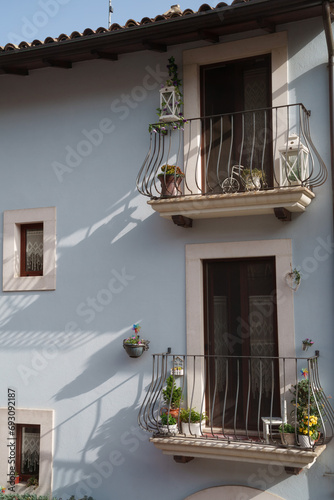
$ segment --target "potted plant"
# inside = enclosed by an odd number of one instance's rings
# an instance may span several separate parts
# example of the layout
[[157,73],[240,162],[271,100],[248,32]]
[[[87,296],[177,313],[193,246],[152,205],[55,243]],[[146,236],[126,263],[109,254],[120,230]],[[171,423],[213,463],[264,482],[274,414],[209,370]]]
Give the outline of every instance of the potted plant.
[[150,341],[142,339],[139,334],[141,328],[138,324],[134,324],[132,329],[135,333],[135,335],[129,337],[123,340],[123,347],[127,353],[131,358],[137,358],[141,356],[143,352],[149,350],[149,345],[148,345]]
[[188,435],[194,435],[201,436],[201,423],[206,417],[205,411],[202,413],[198,412],[193,408],[182,408],[180,412],[180,418],[182,430],[182,433]]
[[176,419],[170,414],[166,413],[163,413],[160,418],[160,423],[159,432],[163,434],[169,434],[169,433],[173,434],[177,434],[178,430],[177,423]]
[[163,400],[167,407],[163,408],[167,414],[175,418],[178,418],[179,412],[180,403],[182,398],[182,388],[176,386],[174,375],[170,375],[166,380],[166,387],[162,391]]
[[319,432],[319,428],[318,417],[315,415],[304,413],[302,417],[299,421],[298,432],[298,441],[302,449],[303,448],[308,448],[313,446],[315,442],[319,439],[320,435]]
[[302,341],[302,347],[303,351],[307,351],[309,347],[311,347],[314,343],[315,342],[310,339],[307,338]]
[[161,171],[158,175],[158,179],[160,180],[161,186],[161,196],[178,196],[182,194],[182,192],[180,189],[180,185],[185,176],[185,175],[180,168],[174,165],[165,164],[161,167]]
[[241,171],[241,175],[245,183],[245,187],[247,191],[259,190],[264,186],[265,182],[265,172],[262,170],[255,168],[251,169],[244,169]]
[[301,280],[301,273],[296,269],[298,268],[293,268],[286,276],[286,282],[290,288],[294,291],[298,291],[297,290],[299,287]]
[[15,484],[19,484],[20,480],[19,473],[17,472],[15,472]]
[[283,424],[279,426],[279,431],[281,435],[281,440],[283,445],[295,445],[295,426],[287,423]]

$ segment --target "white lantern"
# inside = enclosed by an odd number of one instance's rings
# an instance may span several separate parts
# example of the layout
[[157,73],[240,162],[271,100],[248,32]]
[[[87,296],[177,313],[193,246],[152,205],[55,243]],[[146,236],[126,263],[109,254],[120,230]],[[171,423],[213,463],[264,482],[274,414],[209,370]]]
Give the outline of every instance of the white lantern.
[[160,104],[161,114],[159,120],[162,122],[171,122],[180,120],[180,97],[176,87],[172,86],[164,86],[160,91]]
[[304,145],[302,143],[298,135],[293,134],[288,137],[288,142],[279,150],[280,156],[280,174],[281,186],[302,185],[306,184],[309,177],[309,149]]

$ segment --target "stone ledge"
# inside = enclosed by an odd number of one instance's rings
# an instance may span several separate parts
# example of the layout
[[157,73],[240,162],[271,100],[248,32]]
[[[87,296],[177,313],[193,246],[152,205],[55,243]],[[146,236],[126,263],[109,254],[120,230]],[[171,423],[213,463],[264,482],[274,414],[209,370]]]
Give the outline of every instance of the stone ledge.
[[274,214],[274,208],[284,208],[290,212],[297,213],[303,213],[316,195],[308,187],[299,186],[290,188],[226,194],[200,195],[194,195],[165,198],[147,201],[149,205],[163,217],[168,218],[177,215],[181,215],[193,219],[217,218],[226,217]]
[[326,448],[326,445],[317,446],[315,450],[309,449],[286,448],[271,446],[264,444],[242,443],[228,443],[225,441],[216,441],[207,439],[178,437],[152,437],[150,441],[165,454],[169,455],[234,461],[278,465],[291,468],[300,469],[305,467],[309,468]]

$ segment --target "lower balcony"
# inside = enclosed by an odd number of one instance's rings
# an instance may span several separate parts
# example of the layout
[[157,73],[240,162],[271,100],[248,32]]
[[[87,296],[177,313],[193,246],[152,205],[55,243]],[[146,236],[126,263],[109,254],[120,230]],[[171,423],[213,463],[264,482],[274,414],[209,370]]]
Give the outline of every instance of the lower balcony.
[[273,214],[281,220],[291,220],[291,213],[303,213],[315,197],[313,189],[326,181],[327,170],[312,141],[309,125],[310,113],[302,104],[284,106],[185,120],[178,122],[154,124],[150,126],[150,148],[137,179],[138,192],[150,198],[149,205],[163,217],[172,219],[175,223],[189,227],[193,219],[254,215]]
[[152,380],[138,416],[139,426],[152,434],[150,441],[165,454],[172,455],[177,462],[184,463],[197,458],[280,465],[289,473],[297,473],[304,468],[309,468],[326,448],[327,443],[332,439],[334,427],[334,412],[320,384],[318,369],[318,357],[302,358],[261,357],[257,356],[222,356],[210,355],[198,356],[163,354],[155,354],[153,358],[153,371]]

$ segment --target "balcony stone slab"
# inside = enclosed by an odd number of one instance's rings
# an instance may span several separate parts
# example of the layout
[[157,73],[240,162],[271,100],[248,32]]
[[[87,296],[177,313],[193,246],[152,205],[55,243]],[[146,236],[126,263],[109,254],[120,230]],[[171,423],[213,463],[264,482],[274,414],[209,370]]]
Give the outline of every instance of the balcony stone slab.
[[191,219],[199,219],[261,215],[270,214],[274,215],[275,208],[283,208],[292,213],[303,213],[316,195],[308,188],[303,186],[298,186],[294,187],[227,194],[197,195],[182,196],[166,198],[152,199],[147,203],[164,218],[170,218],[178,214]]
[[256,443],[229,442],[225,441],[200,438],[170,437],[158,437],[154,436],[150,440],[163,454],[177,456],[245,462],[256,464],[265,464],[280,465],[283,467],[296,469],[309,468],[316,460],[326,448],[326,445],[315,446],[315,449],[302,449],[294,447],[287,448],[260,443]]

